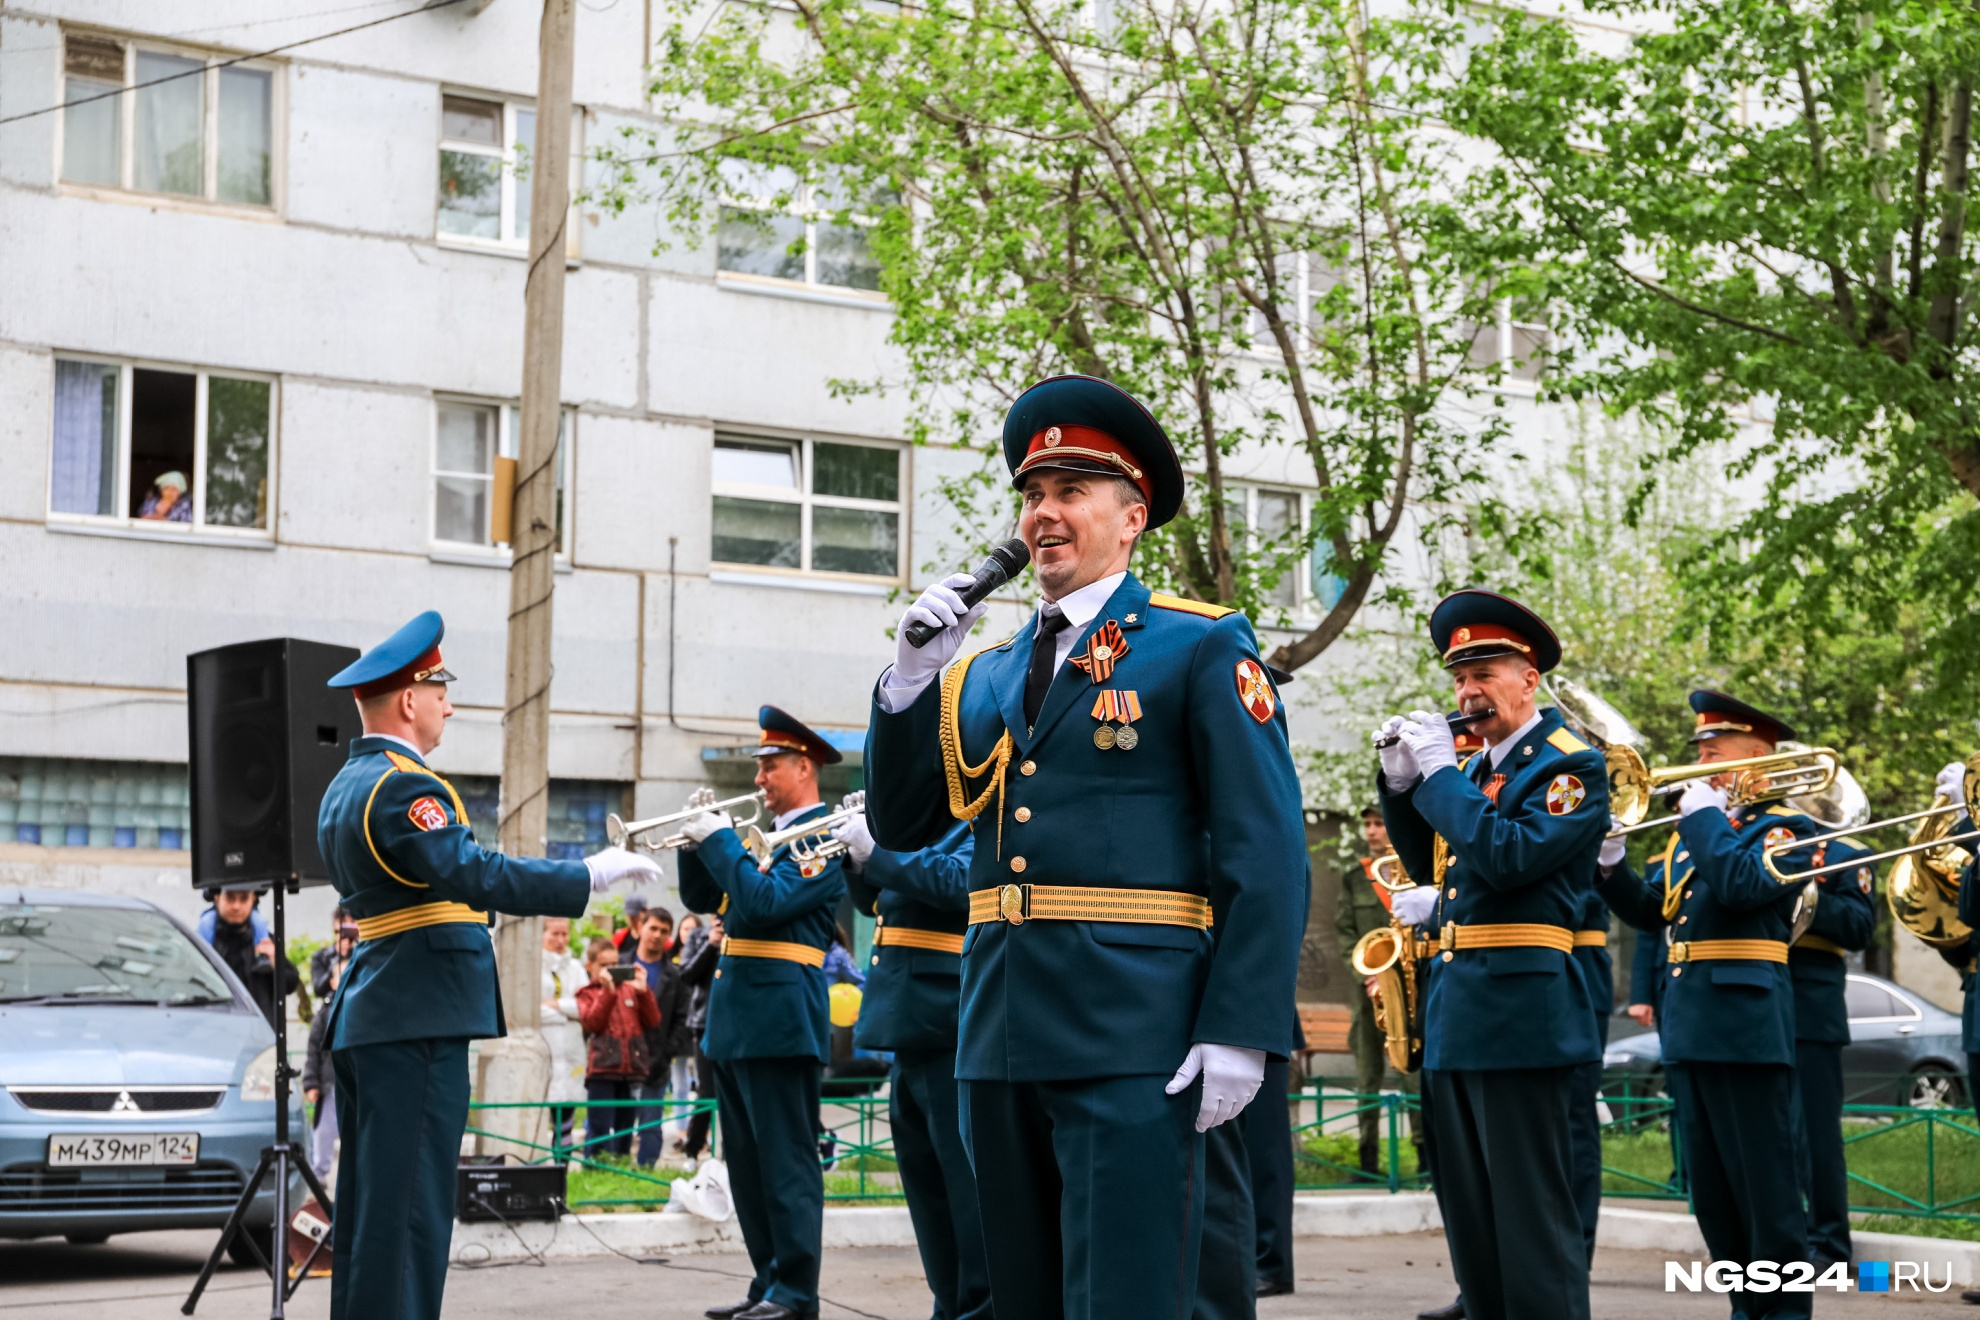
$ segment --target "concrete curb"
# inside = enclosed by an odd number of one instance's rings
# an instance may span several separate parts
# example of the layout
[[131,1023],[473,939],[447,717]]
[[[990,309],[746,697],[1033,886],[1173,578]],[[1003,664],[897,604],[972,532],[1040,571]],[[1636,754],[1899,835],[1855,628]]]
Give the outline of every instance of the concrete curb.
[[[690,1214],[648,1213],[564,1215],[558,1223],[455,1223],[451,1260],[465,1266],[532,1258],[574,1259],[622,1253],[628,1256],[738,1254],[745,1249],[735,1220],[716,1224]],[[1441,1220],[1434,1197],[1428,1193],[1374,1194],[1303,1194],[1294,1199],[1294,1233],[1300,1237],[1353,1238],[1441,1231]],[[1667,1253],[1673,1259],[1703,1257],[1706,1248],[1694,1217],[1683,1213],[1603,1206],[1597,1240],[1609,1248]],[[1972,1287],[1980,1277],[1980,1243],[1860,1231],[1853,1234],[1855,1259],[1922,1263],[1936,1286],[1950,1275],[1953,1286]],[[828,1249],[911,1247],[916,1239],[906,1207],[827,1207],[824,1216],[823,1245]]]

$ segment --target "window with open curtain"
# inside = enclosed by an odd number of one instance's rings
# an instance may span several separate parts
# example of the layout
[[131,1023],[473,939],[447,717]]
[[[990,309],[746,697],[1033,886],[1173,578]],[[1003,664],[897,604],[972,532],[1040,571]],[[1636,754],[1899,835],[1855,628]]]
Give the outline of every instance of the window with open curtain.
[[58,360],[55,365],[54,435],[51,457],[51,507],[57,512],[101,516],[117,515],[118,397],[119,367],[107,364]]

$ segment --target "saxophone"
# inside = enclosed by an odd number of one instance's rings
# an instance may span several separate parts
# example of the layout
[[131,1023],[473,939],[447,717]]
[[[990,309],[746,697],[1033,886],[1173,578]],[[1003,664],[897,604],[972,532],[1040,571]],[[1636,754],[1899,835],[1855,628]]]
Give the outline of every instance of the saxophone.
[[[1352,950],[1350,962],[1357,975],[1376,979],[1373,999],[1376,1021],[1383,1033],[1388,1061],[1398,1072],[1411,1073],[1420,1070],[1423,1053],[1421,1010],[1417,980],[1414,929],[1392,915],[1389,925],[1363,934]],[[1373,863],[1376,882],[1392,892],[1411,887],[1393,853]]]

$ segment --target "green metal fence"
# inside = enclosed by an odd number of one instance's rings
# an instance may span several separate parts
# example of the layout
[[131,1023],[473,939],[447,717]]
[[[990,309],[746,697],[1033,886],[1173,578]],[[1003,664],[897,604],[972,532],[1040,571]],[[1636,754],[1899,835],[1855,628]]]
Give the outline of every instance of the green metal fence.
[[[1843,1107],[1853,1210],[1871,1214],[1980,1222],[1980,1128],[1971,1109],[1854,1104]],[[1400,1092],[1368,1094],[1327,1087],[1322,1079],[1291,1094],[1296,1186],[1303,1191],[1408,1191],[1429,1186],[1414,1138],[1422,1118],[1417,1096]],[[552,1130],[548,1143],[513,1143],[574,1169],[572,1208],[659,1207],[679,1169],[637,1167],[598,1149],[608,1141],[708,1112],[719,1132],[718,1107],[713,1099],[693,1100],[472,1104],[469,1133],[509,1141],[473,1121],[478,1114],[499,1109],[575,1110],[626,1108],[652,1111],[619,1133],[575,1138]],[[1657,1200],[1686,1200],[1670,1099],[1638,1079],[1610,1077],[1604,1097],[1610,1116],[1603,1126],[1603,1196]],[[822,1104],[821,1152],[828,1201],[854,1203],[896,1202],[901,1196],[884,1096],[828,1097]],[[1376,1141],[1373,1171],[1360,1165],[1363,1120],[1371,1120]]]

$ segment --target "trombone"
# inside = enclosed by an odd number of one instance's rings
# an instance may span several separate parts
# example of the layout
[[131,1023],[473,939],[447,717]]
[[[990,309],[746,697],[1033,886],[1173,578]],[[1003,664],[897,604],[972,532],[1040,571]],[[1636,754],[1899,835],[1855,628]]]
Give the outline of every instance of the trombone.
[[[766,833],[753,823],[739,828],[745,848],[761,867],[767,868],[776,850],[788,842],[793,855],[803,862],[822,861],[846,852],[849,845],[830,834],[832,830],[864,812],[864,792],[855,792],[842,799],[838,808],[823,817],[792,825],[782,830]],[[813,836],[826,836],[813,842]]]
[[[1784,882],[1813,878],[1897,858],[1927,853],[1926,863],[1936,874],[1949,875],[1952,889],[1956,891],[1958,874],[1964,870],[1964,859],[1955,863],[1940,852],[1980,838],[1980,827],[1955,834],[1950,832],[1961,813],[1980,821],[1980,753],[1969,759],[1964,802],[1956,802],[1937,794],[1931,806],[1915,812],[1856,825],[1770,847],[1763,852],[1763,863],[1771,875]],[[1912,837],[1905,846],[1797,872],[1783,874],[1773,860],[1779,854],[1916,822]]]
[[759,819],[765,804],[765,795],[759,791],[716,802],[713,790],[702,787],[692,794],[683,809],[666,815],[628,823],[615,814],[607,816],[606,829],[608,840],[613,847],[638,849],[654,853],[682,847],[690,842],[684,834],[673,834],[656,841],[649,841],[641,837],[670,825],[678,824],[705,813],[725,811],[749,802],[753,807],[750,817],[737,823],[738,828],[751,825]]

